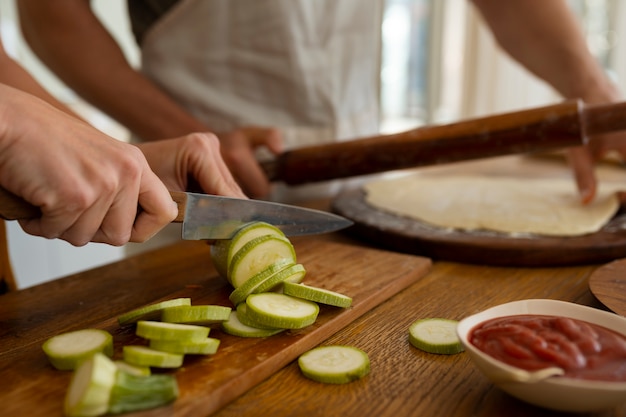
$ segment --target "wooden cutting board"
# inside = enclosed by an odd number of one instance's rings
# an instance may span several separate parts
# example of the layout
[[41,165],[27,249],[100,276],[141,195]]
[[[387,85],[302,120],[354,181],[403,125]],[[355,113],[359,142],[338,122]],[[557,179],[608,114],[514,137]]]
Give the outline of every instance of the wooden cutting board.
[[384,248],[402,252],[420,255],[435,259],[480,264],[503,266],[559,266],[604,263],[626,256],[626,213],[621,212],[597,233],[575,237],[513,237],[505,233],[472,231],[449,230],[441,228],[410,218],[384,212],[368,204],[365,200],[365,193],[361,188],[343,191],[332,202],[332,210],[356,223],[349,230],[356,236]]
[[[116,357],[121,356],[121,346],[146,342],[134,335],[134,327],[118,327],[116,320],[118,315],[132,308],[127,300],[123,310],[117,304],[123,299],[132,300],[133,287],[137,298],[145,297],[145,293],[163,291],[163,281],[178,282],[178,289],[142,305],[165,299],[190,296],[194,305],[207,304],[231,306],[228,297],[233,288],[215,273],[208,261],[208,245],[201,248],[192,245],[173,265],[165,251],[152,255],[146,255],[85,274],[50,283],[49,288],[36,288],[32,293],[6,295],[0,308],[2,327],[0,345],[0,399],[4,398],[2,415],[61,416],[63,399],[70,379],[70,373],[55,370],[48,364],[40,345],[48,336],[77,328],[94,327],[109,330],[114,336]],[[143,416],[208,416],[353,321],[421,278],[430,270],[430,259],[341,243],[331,242],[318,237],[293,239],[299,261],[306,269],[305,283],[341,292],[354,298],[352,307],[345,309],[321,305],[318,321],[305,329],[290,331],[268,338],[243,338],[226,335],[216,326],[209,335],[222,340],[218,352],[211,356],[187,356],[183,368],[175,371],[181,394],[175,404],[139,413]],[[51,307],[36,300],[37,294],[47,293]],[[108,280],[107,285],[96,281]]]
[[589,282],[590,289],[594,296],[607,307],[619,315],[626,316],[626,259],[620,259],[609,263],[595,270],[590,277]]

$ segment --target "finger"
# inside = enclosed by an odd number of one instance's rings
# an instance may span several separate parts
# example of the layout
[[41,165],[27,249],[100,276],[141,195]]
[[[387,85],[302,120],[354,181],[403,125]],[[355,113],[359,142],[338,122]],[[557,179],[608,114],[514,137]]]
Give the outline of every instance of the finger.
[[131,237],[131,233],[137,212],[138,199],[137,194],[137,189],[129,189],[127,188],[118,194],[113,202],[106,209],[99,228],[92,238],[93,242],[105,243],[115,246],[120,246],[128,243]]
[[141,208],[134,222],[131,234],[130,241],[135,242],[143,242],[151,238],[164,227],[175,219],[178,213],[177,205],[173,200],[165,186],[152,171],[147,170],[142,177],[141,185],[138,198],[138,203]]
[[264,198],[270,193],[270,184],[265,173],[259,164],[254,155],[249,149],[244,149],[237,159],[232,161],[232,170],[237,181],[243,189],[245,194],[253,198]]
[[275,128],[253,127],[247,127],[243,129],[244,133],[250,142],[250,145],[254,148],[261,146],[267,147],[273,154],[278,155],[284,151],[284,143],[281,131]]
[[221,156],[219,139],[214,135],[203,134],[203,147],[205,148],[202,153],[205,157],[209,158],[208,161],[196,161],[197,167],[196,179],[200,184],[203,190],[210,193],[241,198],[247,198],[230,170]]
[[55,201],[48,201],[42,204],[36,204],[40,209],[42,213],[41,218],[20,220],[20,225],[26,233],[51,239],[63,239],[76,246],[81,246],[85,244],[85,235],[93,235],[98,225],[87,232],[84,236],[78,233],[67,235],[68,230],[71,230],[79,219],[81,215],[91,204],[90,199],[86,196],[81,194],[73,196],[65,196],[60,203]]
[[571,167],[573,168],[576,182],[583,204],[586,204],[592,201],[595,196],[596,192],[597,183],[594,170],[594,164],[593,159],[589,151],[583,147],[577,147],[569,150],[568,153],[568,159]]

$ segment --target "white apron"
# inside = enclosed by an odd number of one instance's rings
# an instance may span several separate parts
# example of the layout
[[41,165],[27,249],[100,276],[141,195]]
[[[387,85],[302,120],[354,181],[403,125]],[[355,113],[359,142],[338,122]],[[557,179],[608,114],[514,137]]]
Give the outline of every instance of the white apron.
[[[286,149],[378,134],[379,115],[380,53],[383,0],[181,0],[147,32],[142,44],[142,71],[180,104],[215,131],[229,131],[239,127],[252,125],[277,127],[282,131]],[[322,197],[337,191],[338,181],[328,183],[290,187],[276,185],[270,199],[286,202]]]

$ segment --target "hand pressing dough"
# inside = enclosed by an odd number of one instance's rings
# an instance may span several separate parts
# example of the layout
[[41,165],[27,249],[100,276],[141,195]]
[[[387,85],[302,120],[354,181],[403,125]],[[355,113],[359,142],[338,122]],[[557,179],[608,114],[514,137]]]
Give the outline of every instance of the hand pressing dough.
[[553,236],[576,236],[597,232],[615,215],[620,205],[615,191],[625,188],[615,184],[601,184],[598,195],[590,205],[581,205],[575,182],[571,179],[544,179],[471,175],[463,176],[429,176],[416,174],[397,178],[372,181],[364,186],[367,202],[378,209],[423,221],[439,227],[466,230],[489,230],[514,234],[533,234]]

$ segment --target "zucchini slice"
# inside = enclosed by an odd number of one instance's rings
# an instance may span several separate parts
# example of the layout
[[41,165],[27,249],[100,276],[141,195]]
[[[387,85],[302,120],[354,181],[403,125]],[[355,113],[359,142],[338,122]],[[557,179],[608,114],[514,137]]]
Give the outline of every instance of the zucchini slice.
[[344,346],[335,345],[331,346],[324,346],[315,348],[301,355],[298,359],[298,364],[304,376],[318,382],[333,384],[344,384],[361,378],[370,372],[370,361],[368,355],[363,351],[357,348],[349,346]]
[[265,292],[267,293],[251,294],[246,300],[247,314],[250,320],[264,326],[276,328],[295,329],[303,328],[314,323],[319,313],[319,307],[316,303],[309,301],[282,294]]
[[123,325],[135,323],[140,320],[155,320],[159,319],[161,315],[161,311],[165,308],[177,306],[187,306],[191,305],[191,298],[177,298],[156,303],[139,308],[128,312],[118,317],[118,324]]
[[250,222],[245,224],[240,228],[236,232],[231,239],[218,241],[212,245],[210,253],[212,262],[219,274],[230,282],[228,275],[229,265],[235,253],[248,242],[253,239],[264,235],[285,236],[281,230],[274,226],[265,222]]
[[230,264],[228,274],[231,284],[236,288],[240,287],[249,279],[259,272],[281,259],[287,259],[296,264],[296,254],[293,246],[287,238],[278,236],[264,235],[247,242],[234,256]]
[[310,286],[304,284],[289,282],[283,282],[283,293],[289,295],[323,304],[345,308],[349,307],[352,303],[352,298],[343,294],[333,291]]
[[96,329],[83,329],[57,335],[52,337],[45,342],[42,347],[50,362],[56,369],[63,370],[74,370],[84,360],[99,352],[103,353],[109,357],[113,357],[113,338],[111,334],[104,330]]
[[417,348],[429,353],[440,354],[454,354],[462,352],[464,349],[456,332],[458,322],[454,320],[439,318],[427,318],[418,320],[411,324],[409,331],[409,338],[410,344]]

